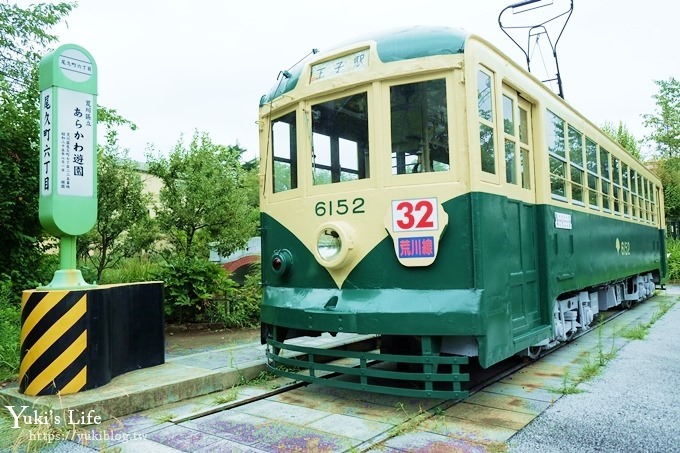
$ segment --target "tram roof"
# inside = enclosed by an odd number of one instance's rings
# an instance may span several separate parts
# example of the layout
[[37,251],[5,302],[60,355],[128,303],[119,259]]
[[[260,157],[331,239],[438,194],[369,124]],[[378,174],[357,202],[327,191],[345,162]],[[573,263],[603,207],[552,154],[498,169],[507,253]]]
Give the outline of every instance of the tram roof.
[[466,40],[470,34],[462,30],[449,27],[436,27],[415,26],[411,27],[396,29],[368,35],[334,47],[320,54],[313,54],[300,61],[284,74],[280,74],[279,82],[265,95],[260,99],[260,107],[285,93],[295,88],[306,65],[312,60],[322,60],[342,48],[346,48],[353,43],[375,42],[375,47],[378,57],[384,63],[431,56],[463,53]]

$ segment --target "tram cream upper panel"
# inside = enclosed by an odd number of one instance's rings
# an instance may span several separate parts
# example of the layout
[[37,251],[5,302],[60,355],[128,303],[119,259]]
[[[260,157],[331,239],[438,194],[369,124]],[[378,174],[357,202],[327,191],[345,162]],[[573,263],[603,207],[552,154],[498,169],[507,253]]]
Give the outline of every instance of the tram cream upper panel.
[[[464,54],[432,56],[386,63],[381,62],[371,42],[356,44],[326,55],[320,54],[303,70],[296,87],[260,108],[261,176],[264,188],[261,194],[261,209],[292,231],[300,232],[300,240],[313,252],[316,245],[319,224],[326,220],[314,212],[318,204],[349,206],[342,220],[351,223],[353,255],[347,265],[330,271],[339,287],[353,267],[387,234],[382,222],[392,200],[401,198],[436,197],[440,203],[471,191],[490,192],[531,203],[554,204],[599,215],[618,215],[604,204],[607,198],[606,176],[597,170],[597,179],[587,179],[586,138],[595,143],[642,178],[640,194],[631,204],[638,217],[629,216],[628,220],[663,225],[663,216],[651,212],[663,212],[663,200],[658,179],[596,127],[548,89],[538,80],[485,41],[473,35],[467,38]],[[394,174],[390,115],[391,87],[411,83],[415,84],[437,79],[445,82],[448,138],[448,170],[412,174]],[[351,181],[315,185],[313,173],[317,164],[313,156],[312,118],[315,106],[342,98],[364,98],[367,106],[368,157],[365,163],[367,176]],[[296,120],[295,128],[297,187],[274,193],[271,119],[294,113]],[[580,134],[583,146],[577,163],[564,156],[564,199],[555,195],[554,157],[549,151],[548,120],[555,114]],[[324,70],[349,58],[361,58],[361,66],[331,77],[321,76]],[[480,106],[480,73],[488,76],[489,113],[482,113]],[[596,191],[597,203],[585,202],[583,190]],[[355,214],[349,210],[353,203],[362,203],[363,212]],[[574,202],[578,195],[584,202]]]

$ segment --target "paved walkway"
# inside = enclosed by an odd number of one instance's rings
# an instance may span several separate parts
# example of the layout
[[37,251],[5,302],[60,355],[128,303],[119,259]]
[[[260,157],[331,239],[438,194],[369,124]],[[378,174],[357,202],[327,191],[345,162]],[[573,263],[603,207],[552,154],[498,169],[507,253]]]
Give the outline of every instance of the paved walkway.
[[[622,452],[658,453],[680,452],[680,323],[680,304],[676,304],[670,311],[655,323],[643,341],[630,341],[619,350],[615,359],[607,365],[602,374],[578,387],[583,392],[562,397],[523,430],[510,440],[510,451],[519,453],[536,451],[541,453]],[[669,292],[678,297],[680,291],[678,287],[669,287]]]

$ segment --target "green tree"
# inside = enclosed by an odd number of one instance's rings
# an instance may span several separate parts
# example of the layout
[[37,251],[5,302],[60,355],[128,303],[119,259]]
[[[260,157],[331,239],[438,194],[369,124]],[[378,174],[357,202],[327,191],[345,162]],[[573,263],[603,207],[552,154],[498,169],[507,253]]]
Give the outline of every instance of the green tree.
[[656,158],[655,171],[664,186],[664,196],[666,216],[669,219],[680,219],[680,81],[672,77],[665,81],[661,80],[653,82],[659,87],[659,92],[652,96],[656,103],[656,113],[643,115],[645,126],[651,130],[651,134],[645,137],[645,141],[656,151]]
[[127,150],[121,150],[117,142],[117,134],[111,125],[130,124],[109,110],[105,116],[107,124],[107,143],[98,149],[98,213],[96,226],[89,232],[78,238],[78,253],[81,258],[90,262],[96,271],[96,280],[100,282],[104,269],[116,266],[124,258],[134,256],[151,245],[156,237],[150,215],[151,195],[143,192],[143,183],[136,163],[127,157]]
[[641,155],[639,144],[639,142],[621,120],[617,127],[612,124],[614,123],[606,122],[602,125],[602,130],[614,140],[620,144],[627,152],[640,161]]
[[663,185],[664,196],[665,214],[667,219],[680,219],[680,156],[678,157],[671,157],[658,161],[655,166],[655,172],[660,179]]
[[0,3],[0,180],[3,184],[0,196],[0,273],[9,276],[16,291],[32,287],[40,283],[36,274],[41,257],[40,244],[43,233],[38,218],[39,114],[39,97],[37,81],[37,67],[42,56],[49,50],[48,46],[57,39],[48,31],[60,22],[75,6],[67,3],[33,5],[24,9],[12,4]]
[[643,115],[644,125],[652,130],[651,134],[644,139],[655,147],[659,158],[680,157],[680,81],[672,77],[665,81],[661,80],[653,82],[659,87],[658,93],[652,96],[656,100],[657,111],[653,114],[647,114]]
[[259,234],[258,229],[260,225],[259,197],[260,193],[259,189],[260,185],[259,170],[259,159],[254,159],[243,164],[243,168],[246,172],[244,183],[244,188],[246,192],[247,199],[247,203],[250,208],[250,216],[249,223],[253,225],[253,229],[249,236],[255,236]]
[[167,158],[148,156],[149,172],[162,180],[163,186],[159,193],[160,203],[157,209],[157,219],[160,229],[165,233],[175,253],[185,256],[208,256],[208,243],[213,244],[221,255],[225,256],[242,247],[255,230],[253,208],[249,200],[247,173],[239,161],[244,150],[237,146],[224,146],[213,143],[207,133],[196,132],[188,146],[181,139]]

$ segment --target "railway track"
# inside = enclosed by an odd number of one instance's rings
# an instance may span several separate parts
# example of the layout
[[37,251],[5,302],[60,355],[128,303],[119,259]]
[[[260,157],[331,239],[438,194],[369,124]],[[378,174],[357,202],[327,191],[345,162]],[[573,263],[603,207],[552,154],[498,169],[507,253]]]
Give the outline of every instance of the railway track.
[[[364,403],[357,401],[364,397],[383,405],[386,401],[395,401],[399,398],[383,395],[360,395],[356,392],[333,389],[328,390],[315,385],[283,378],[258,379],[235,390],[234,399],[204,410],[198,411],[187,416],[174,418],[170,421],[176,424],[192,424],[199,426],[205,417],[216,416],[226,411],[249,412],[249,406],[255,406],[274,402],[278,404],[293,403],[302,405],[312,410],[316,407],[331,405],[337,413],[353,412],[352,406],[359,406]],[[401,407],[399,423],[352,447],[353,451],[367,451],[387,441],[394,436],[407,431],[442,414],[455,410],[456,406],[464,404],[482,390],[496,383],[509,379],[529,365],[539,363],[544,358],[558,351],[582,337],[591,334],[626,312],[622,311],[608,311],[594,327],[577,333],[570,341],[543,352],[537,360],[515,357],[502,362],[486,370],[474,370],[471,374],[470,396],[462,400],[421,400],[416,408],[414,399],[408,399],[409,410],[398,403],[394,403],[387,418],[394,416],[393,412]],[[333,373],[327,373],[324,379],[337,379],[342,378]]]

